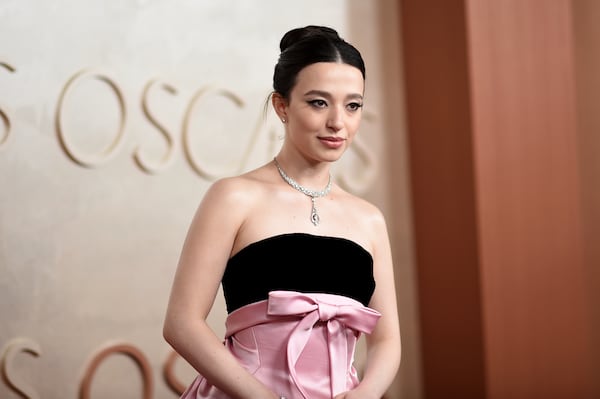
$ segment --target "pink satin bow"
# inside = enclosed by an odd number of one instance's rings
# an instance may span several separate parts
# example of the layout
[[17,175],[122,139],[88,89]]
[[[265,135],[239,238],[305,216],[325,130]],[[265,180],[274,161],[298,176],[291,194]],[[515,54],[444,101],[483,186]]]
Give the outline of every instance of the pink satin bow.
[[305,398],[308,398],[296,373],[296,364],[311,334],[314,325],[320,321],[326,323],[328,335],[328,345],[330,362],[331,388],[334,396],[346,390],[347,374],[351,363],[348,357],[348,336],[354,334],[353,330],[367,334],[372,332],[379,317],[380,313],[346,297],[324,294],[306,294],[288,291],[273,291],[269,295],[267,312],[268,316],[298,316],[302,318],[289,337],[287,349],[287,361],[292,379]]

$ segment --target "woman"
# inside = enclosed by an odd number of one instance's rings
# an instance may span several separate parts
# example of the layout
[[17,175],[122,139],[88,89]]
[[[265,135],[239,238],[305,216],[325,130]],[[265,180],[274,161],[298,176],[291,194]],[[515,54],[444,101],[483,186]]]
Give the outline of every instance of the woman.
[[[285,128],[285,139],[279,154],[270,163],[242,175],[217,181],[206,192],[189,229],[173,284],[164,327],[165,340],[200,373],[181,398],[261,398],[360,399],[381,398],[396,374],[400,357],[400,341],[391,253],[384,218],[377,208],[343,190],[331,181],[330,167],[349,147],[360,125],[366,71],[360,53],[330,28],[309,26],[288,31],[280,41],[281,54],[275,69],[271,104]],[[225,346],[205,321],[222,282],[228,313]],[[367,359],[365,371],[360,383],[352,365],[355,343],[361,333],[366,333]]]

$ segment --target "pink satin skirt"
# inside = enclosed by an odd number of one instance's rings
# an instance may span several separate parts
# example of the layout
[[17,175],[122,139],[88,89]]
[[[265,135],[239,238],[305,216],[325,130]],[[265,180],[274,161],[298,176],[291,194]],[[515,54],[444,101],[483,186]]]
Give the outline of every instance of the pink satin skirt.
[[[234,311],[227,317],[225,345],[242,366],[276,393],[290,399],[329,399],[356,386],[359,381],[353,363],[356,343],[361,333],[370,334],[381,314],[352,299],[342,296],[327,294],[309,294],[287,291],[272,291],[267,300],[245,306]],[[182,395],[181,399],[230,399],[227,395],[210,384],[203,376],[199,375]]]

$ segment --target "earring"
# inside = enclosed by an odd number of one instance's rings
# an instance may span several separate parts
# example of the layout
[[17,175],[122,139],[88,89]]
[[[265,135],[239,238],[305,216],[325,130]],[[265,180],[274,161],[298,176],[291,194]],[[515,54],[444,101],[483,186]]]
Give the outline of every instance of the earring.
[[286,119],[284,118],[281,119],[282,123],[286,123]]

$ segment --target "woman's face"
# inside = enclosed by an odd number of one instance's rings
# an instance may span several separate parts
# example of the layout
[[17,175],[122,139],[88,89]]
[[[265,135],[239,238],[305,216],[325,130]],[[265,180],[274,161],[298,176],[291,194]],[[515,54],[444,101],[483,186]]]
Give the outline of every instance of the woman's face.
[[317,162],[326,161],[334,161],[340,158],[351,143],[358,129],[361,120],[364,89],[364,80],[359,69],[343,63],[322,62],[308,65],[298,73],[295,85],[290,94],[288,101],[284,101],[280,110],[285,114],[280,116],[286,119],[286,140],[291,144],[306,158]]

